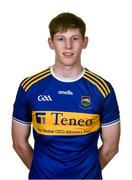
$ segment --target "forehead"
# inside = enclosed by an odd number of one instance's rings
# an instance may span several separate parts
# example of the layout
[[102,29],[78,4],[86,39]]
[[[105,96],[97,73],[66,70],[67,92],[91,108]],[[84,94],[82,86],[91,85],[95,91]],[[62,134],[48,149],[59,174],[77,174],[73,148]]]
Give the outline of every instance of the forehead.
[[68,30],[62,32],[58,32],[53,36],[63,36],[67,37],[74,36],[81,36],[80,30],[76,28],[77,29],[73,28],[69,28]]

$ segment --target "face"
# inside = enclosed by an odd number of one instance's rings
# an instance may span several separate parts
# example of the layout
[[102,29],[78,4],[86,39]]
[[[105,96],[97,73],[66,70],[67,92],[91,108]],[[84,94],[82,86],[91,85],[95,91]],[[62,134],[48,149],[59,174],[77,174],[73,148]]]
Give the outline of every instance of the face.
[[53,40],[50,37],[48,40],[50,48],[55,50],[55,63],[58,64],[68,66],[76,65],[74,64],[80,63],[81,59],[81,53],[83,48],[84,50],[87,46],[88,40],[88,38],[86,37],[83,39],[81,34],[79,30],[80,29],[69,29],[65,32],[59,32],[55,34]]

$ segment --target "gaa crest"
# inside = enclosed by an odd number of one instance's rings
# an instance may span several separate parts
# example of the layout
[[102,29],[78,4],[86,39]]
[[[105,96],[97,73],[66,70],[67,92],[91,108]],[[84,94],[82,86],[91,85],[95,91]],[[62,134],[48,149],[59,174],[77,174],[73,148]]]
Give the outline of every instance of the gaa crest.
[[82,96],[81,99],[81,105],[85,107],[89,106],[91,102],[91,97],[87,96]]

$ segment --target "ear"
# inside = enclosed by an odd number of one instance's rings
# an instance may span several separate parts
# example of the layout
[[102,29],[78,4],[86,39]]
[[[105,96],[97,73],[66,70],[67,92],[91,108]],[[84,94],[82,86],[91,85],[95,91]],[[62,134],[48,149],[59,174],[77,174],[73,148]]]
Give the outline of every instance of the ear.
[[54,49],[54,46],[53,41],[51,37],[48,38],[48,43],[51,49]]
[[87,36],[85,38],[84,36],[83,45],[83,49],[85,49],[87,47],[88,43],[89,40]]

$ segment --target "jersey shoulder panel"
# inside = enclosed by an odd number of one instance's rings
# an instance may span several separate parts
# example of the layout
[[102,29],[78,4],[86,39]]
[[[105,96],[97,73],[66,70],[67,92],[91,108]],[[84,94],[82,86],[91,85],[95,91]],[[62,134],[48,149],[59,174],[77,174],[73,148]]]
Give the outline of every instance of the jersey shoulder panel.
[[21,85],[25,91],[25,92],[28,91],[31,86],[42,80],[51,75],[50,67],[36,74],[26,78],[22,81]]
[[90,83],[94,85],[102,95],[104,98],[110,93],[110,88],[109,83],[100,76],[90,71],[86,68],[85,69],[85,73],[83,77],[85,79]]

